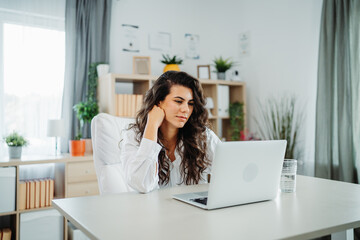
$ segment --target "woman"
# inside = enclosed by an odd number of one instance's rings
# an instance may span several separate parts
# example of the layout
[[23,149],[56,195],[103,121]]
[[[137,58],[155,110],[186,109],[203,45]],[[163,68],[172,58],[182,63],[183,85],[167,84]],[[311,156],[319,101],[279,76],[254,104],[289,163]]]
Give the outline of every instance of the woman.
[[143,105],[136,117],[136,122],[130,126],[124,137],[121,156],[125,171],[126,178],[130,187],[137,191],[145,193],[161,187],[172,186],[183,184],[189,185],[207,182],[207,176],[210,171],[211,163],[214,157],[214,151],[216,144],[221,141],[211,130],[207,128],[208,114],[204,107],[205,101],[200,82],[184,72],[168,71],[160,76],[145,96]]

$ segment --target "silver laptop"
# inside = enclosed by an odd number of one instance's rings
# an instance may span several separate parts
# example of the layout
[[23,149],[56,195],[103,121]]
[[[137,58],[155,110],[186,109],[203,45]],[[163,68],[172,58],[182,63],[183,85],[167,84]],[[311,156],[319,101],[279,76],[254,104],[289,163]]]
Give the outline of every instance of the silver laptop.
[[173,198],[193,205],[205,209],[213,209],[256,202],[274,199],[277,195],[286,146],[286,140],[274,140],[270,141],[240,141],[224,142],[217,144],[215,152],[215,158],[212,165],[211,181],[210,182],[208,192],[201,192],[181,194],[174,195]]

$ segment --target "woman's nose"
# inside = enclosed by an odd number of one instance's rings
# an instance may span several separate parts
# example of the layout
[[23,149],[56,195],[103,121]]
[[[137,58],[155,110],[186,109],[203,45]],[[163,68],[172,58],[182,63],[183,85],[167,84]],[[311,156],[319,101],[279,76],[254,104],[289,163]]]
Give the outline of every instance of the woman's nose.
[[182,104],[181,109],[182,112],[189,112],[189,109],[188,104]]

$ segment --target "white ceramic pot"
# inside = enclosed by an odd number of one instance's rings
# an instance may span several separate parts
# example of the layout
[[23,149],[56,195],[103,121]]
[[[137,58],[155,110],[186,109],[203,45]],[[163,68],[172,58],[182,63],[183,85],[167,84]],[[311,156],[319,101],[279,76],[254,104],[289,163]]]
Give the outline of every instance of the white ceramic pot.
[[9,146],[9,158],[12,159],[19,159],[21,158],[22,150],[22,146]]
[[109,65],[107,64],[99,64],[97,67],[98,78],[99,77],[100,77],[107,74],[108,72],[109,74]]
[[225,80],[225,75],[226,77],[225,72],[218,72],[217,74],[217,78],[220,80]]

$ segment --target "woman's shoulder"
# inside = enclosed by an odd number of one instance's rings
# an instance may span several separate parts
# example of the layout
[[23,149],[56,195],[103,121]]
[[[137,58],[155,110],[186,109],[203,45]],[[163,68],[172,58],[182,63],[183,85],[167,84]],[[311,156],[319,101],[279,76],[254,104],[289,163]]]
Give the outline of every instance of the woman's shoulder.
[[215,144],[215,145],[219,142],[221,141],[217,135],[209,128],[208,127],[206,128],[207,142],[211,144]]

